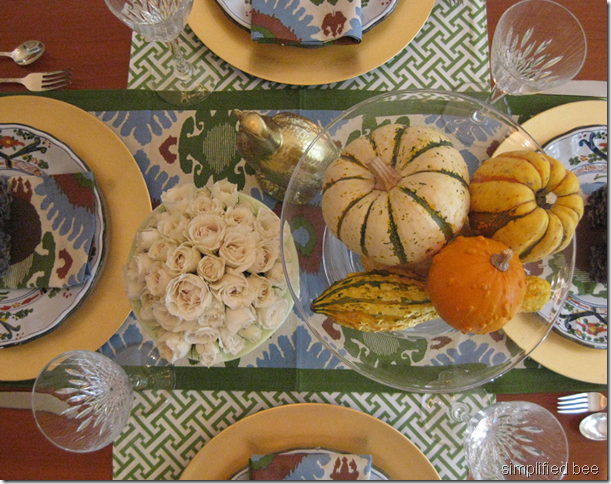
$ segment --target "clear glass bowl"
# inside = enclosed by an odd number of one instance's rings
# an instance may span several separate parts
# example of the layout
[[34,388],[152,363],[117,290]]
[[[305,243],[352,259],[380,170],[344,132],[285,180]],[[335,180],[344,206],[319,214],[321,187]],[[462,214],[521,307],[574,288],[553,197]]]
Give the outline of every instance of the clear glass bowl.
[[364,270],[359,255],[352,252],[327,229],[321,212],[322,182],[326,169],[338,154],[337,146],[344,147],[350,141],[386,123],[435,126],[450,137],[465,159],[471,176],[481,163],[495,154],[515,150],[542,151],[539,145],[518,125],[507,116],[474,98],[461,94],[429,90],[406,90],[378,95],[356,105],[332,121],[312,143],[294,171],[285,196],[281,219],[282,230],[289,229],[297,245],[300,271],[298,288],[288,283],[298,313],[317,337],[348,367],[375,381],[401,390],[431,393],[440,393],[464,391],[490,381],[507,372],[525,359],[548,334],[567,296],[574,265],[574,242],[562,252],[542,261],[524,265],[527,273],[544,277],[550,282],[552,289],[551,301],[539,313],[520,313],[500,331],[485,335],[463,334],[453,329],[441,319],[426,322],[405,331],[368,333],[344,327],[310,310],[310,303],[330,285],[350,273]]

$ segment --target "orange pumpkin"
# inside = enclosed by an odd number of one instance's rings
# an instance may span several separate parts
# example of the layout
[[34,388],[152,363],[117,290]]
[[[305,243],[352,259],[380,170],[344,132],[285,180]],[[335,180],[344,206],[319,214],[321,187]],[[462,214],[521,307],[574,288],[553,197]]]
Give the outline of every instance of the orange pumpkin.
[[445,322],[464,333],[468,332],[482,334],[498,330],[519,312],[526,293],[527,283],[522,263],[505,244],[482,236],[475,237],[458,237],[443,248],[433,259],[427,282],[427,289],[434,307]]

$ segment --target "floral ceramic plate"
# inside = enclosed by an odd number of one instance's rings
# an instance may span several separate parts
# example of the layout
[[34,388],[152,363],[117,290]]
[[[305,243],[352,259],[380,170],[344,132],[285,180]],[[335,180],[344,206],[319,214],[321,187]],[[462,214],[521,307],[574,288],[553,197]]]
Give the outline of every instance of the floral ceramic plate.
[[[132,245],[126,268],[126,282],[133,281],[136,285],[126,286],[128,297],[136,318],[154,340],[164,358],[174,363],[179,359],[187,357],[193,364],[199,363],[206,366],[239,358],[251,352],[269,338],[282,324],[290,314],[294,303],[286,284],[279,251],[264,269],[250,272],[235,268],[231,274],[230,263],[223,252],[224,243],[220,249],[214,249],[209,236],[199,250],[194,249],[198,260],[202,258],[200,251],[208,254],[210,263],[204,271],[198,264],[196,285],[203,284],[213,296],[199,306],[208,306],[203,314],[196,315],[181,301],[170,301],[170,293],[185,292],[184,286],[174,292],[175,282],[183,275],[176,277],[166,274],[157,277],[166,281],[158,291],[149,281],[148,274],[141,292],[137,287],[135,268],[141,265],[141,261],[134,261],[134,257],[150,254],[156,260],[162,260],[156,245],[145,251],[138,248],[143,232],[158,230],[167,241],[167,235],[158,219],[167,212],[165,203],[157,207],[142,223]],[[269,281],[269,291],[277,294],[272,305],[260,305],[250,301],[246,307],[237,302],[244,287],[251,288],[254,283],[234,277],[236,272],[246,276]],[[241,192],[237,192],[237,203],[231,206],[247,203],[255,218],[263,210],[279,223],[278,217],[261,202]],[[290,261],[289,273],[298,274],[298,260],[294,241],[290,237],[284,244],[286,260]],[[167,255],[164,266],[176,266],[173,261],[186,256],[184,252],[171,258],[167,245],[162,251]],[[193,220],[201,212],[193,213],[189,208],[186,220]],[[221,217],[226,217],[230,209],[223,209],[221,203]],[[244,227],[251,228],[253,222],[244,222]],[[254,333],[242,331],[248,325]],[[240,241],[231,241],[230,245],[237,246]],[[175,211],[170,216],[185,214]],[[231,278],[226,281],[222,274],[226,274]],[[142,304],[146,305],[151,309],[146,311]],[[221,231],[228,233],[229,227]],[[177,240],[176,244],[186,245]],[[154,259],[143,258],[149,262]],[[243,252],[241,248],[234,252]]]
[[[89,264],[92,276],[83,284],[64,288],[48,288],[0,290],[0,348],[23,344],[40,337],[56,329],[81,303],[90,292],[101,268],[105,252],[104,248],[105,228],[103,205],[98,188],[96,186],[94,206],[96,225],[89,258]],[[91,171],[85,163],[64,143],[49,134],[37,129],[21,124],[0,124],[0,169],[3,176],[15,175],[22,173],[37,175],[44,174],[54,174]],[[56,212],[49,212],[49,216],[54,216]]]
[[[599,384],[608,384],[608,368],[607,353],[598,349],[586,346],[562,335],[557,331],[550,331],[546,338],[530,355],[532,359],[547,368],[561,375],[580,381]],[[523,128],[542,146],[546,146],[550,141],[562,136],[566,133],[585,126],[607,125],[608,115],[608,105],[606,100],[589,100],[583,101],[571,102],[552,108],[540,113],[523,123]]]
[[[363,33],[371,28],[392,13],[398,0],[368,2],[362,8],[361,20]],[[216,0],[230,18],[242,27],[250,31],[251,21],[252,0]]]
[[[588,220],[584,216],[577,228],[576,239],[577,258],[570,292],[562,312],[553,328],[558,333],[572,340],[590,347],[600,349],[607,349],[607,284],[598,283],[591,278],[587,270],[591,243],[597,235],[590,228]],[[607,125],[596,125],[577,128],[549,141],[544,147],[545,152],[563,163],[565,167],[573,171],[579,179],[582,197],[586,204],[589,196],[599,188],[607,184]]]

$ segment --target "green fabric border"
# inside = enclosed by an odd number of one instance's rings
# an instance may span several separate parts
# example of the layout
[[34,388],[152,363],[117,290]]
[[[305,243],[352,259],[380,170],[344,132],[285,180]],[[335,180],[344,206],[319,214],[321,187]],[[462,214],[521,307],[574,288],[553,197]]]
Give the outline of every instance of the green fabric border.
[[[342,392],[408,393],[373,381],[352,370],[341,370],[274,368],[257,368],[215,367],[211,368],[193,367],[176,367],[176,389],[185,390],[263,391],[310,392]],[[483,386],[486,391],[496,394],[603,391],[607,391],[607,385],[589,383],[570,379],[544,368],[535,369],[515,369]],[[16,382],[0,382],[0,386],[10,388],[32,388],[34,380]]]
[[[228,109],[284,109],[289,110],[308,109],[345,110],[360,102],[383,93],[368,91],[341,91],[294,89],[264,91],[214,92],[200,104],[185,110]],[[152,91],[144,90],[75,90],[73,91],[54,91],[42,93],[0,93],[0,97],[17,95],[46,97],[67,102],[87,111],[132,110],[172,110],[177,108],[164,101]],[[519,123],[523,122],[536,114],[552,107],[566,103],[592,99],[591,97],[575,96],[533,95],[531,96],[507,97],[507,103],[515,114],[519,115]],[[466,93],[473,97],[485,99],[486,93]]]

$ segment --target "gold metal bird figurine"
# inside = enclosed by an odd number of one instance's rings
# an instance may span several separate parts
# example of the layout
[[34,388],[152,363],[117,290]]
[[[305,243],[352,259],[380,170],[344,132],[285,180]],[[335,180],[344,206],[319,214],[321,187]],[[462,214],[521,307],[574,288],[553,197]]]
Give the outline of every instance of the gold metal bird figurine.
[[[237,138],[237,149],[246,162],[252,167],[263,190],[276,199],[283,201],[287,187],[295,168],[311,143],[323,129],[305,116],[287,112],[281,112],[273,116],[262,115],[252,111],[241,111],[236,109],[232,112],[238,117],[239,123]],[[325,171],[317,168],[324,162],[339,157],[340,150],[333,142],[321,140],[319,148],[310,150],[299,180],[295,183],[297,190],[294,202],[303,203],[312,198],[320,188]]]

